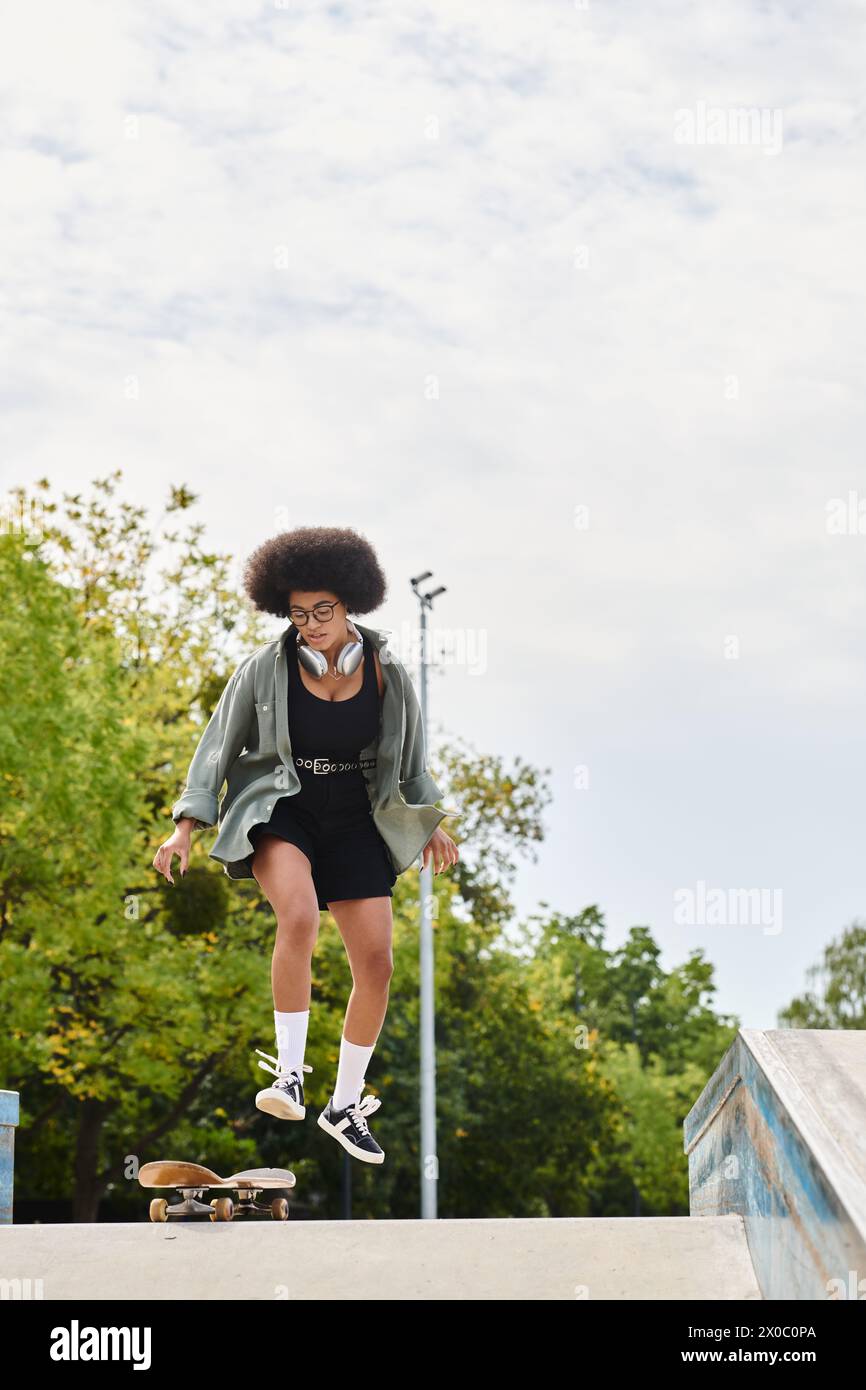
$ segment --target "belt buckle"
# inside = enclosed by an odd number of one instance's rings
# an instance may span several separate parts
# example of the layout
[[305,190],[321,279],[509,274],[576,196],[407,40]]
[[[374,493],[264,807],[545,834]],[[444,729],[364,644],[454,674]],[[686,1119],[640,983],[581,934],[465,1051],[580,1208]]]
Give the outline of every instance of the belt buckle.
[[313,773],[327,773],[328,769],[328,766],[323,767],[319,767],[320,762],[329,765],[329,759],[322,757],[314,759]]

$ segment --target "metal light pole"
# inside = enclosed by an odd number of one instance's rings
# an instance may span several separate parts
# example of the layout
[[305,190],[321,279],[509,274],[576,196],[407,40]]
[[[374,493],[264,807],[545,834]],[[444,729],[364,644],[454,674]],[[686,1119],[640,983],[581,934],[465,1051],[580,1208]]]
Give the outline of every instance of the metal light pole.
[[[438,1157],[436,1150],[435,1037],[434,990],[434,950],[432,920],[432,863],[420,870],[420,1076],[421,1088],[420,1141],[421,1219],[437,1219]],[[417,587],[431,577],[432,572],[426,571],[410,581],[419,600],[421,644],[420,669],[420,703],[426,746],[427,718],[427,669],[426,616],[434,598],[445,591],[445,585],[423,594]]]

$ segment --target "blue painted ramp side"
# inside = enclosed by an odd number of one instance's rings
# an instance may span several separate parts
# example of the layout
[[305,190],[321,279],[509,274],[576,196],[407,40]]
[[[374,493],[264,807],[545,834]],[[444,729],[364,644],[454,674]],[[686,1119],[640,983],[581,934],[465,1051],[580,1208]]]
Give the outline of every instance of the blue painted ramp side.
[[859,1030],[782,1030],[741,1030],[684,1122],[684,1148],[689,1157],[690,1213],[694,1217],[736,1214],[743,1216],[749,1249],[762,1295],[767,1299],[855,1299],[866,1294],[866,1032]]
[[0,1224],[12,1224],[14,1157],[14,1142],[15,1128],[19,1122],[19,1097],[17,1092],[0,1090]]

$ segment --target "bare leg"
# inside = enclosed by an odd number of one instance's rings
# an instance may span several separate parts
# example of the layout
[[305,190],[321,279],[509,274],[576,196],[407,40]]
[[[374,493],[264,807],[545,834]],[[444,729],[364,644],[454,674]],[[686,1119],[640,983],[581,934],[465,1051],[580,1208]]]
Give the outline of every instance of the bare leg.
[[311,994],[311,961],[319,930],[319,910],[309,859],[298,847],[271,834],[261,834],[252,864],[253,874],[274,909],[277,923],[275,945],[272,960],[272,983],[274,1008],[282,1013],[309,1010]]
[[353,979],[353,986],[344,1020],[343,1035],[351,1042],[361,1046],[372,1046],[377,1040],[387,1009],[391,976],[393,972],[392,940],[393,924],[391,897],[352,899],[329,902],[328,907],[335,919],[345,946]]

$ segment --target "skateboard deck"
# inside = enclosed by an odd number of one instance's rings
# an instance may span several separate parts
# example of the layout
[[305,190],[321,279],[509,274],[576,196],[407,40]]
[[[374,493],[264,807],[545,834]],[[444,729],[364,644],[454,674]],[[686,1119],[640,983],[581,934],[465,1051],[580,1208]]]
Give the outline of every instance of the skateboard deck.
[[[138,1172],[141,1187],[174,1189],[182,1195],[182,1200],[172,1205],[164,1198],[154,1198],[150,1205],[150,1221],[158,1222],[193,1216],[208,1216],[211,1221],[232,1220],[235,1216],[257,1212],[271,1215],[276,1220],[286,1220],[289,1214],[289,1206],[285,1193],[295,1187],[296,1177],[290,1170],[267,1168],[245,1170],[224,1178],[205,1166],[190,1162],[162,1160],[145,1163]],[[204,1194],[213,1190],[221,1191],[223,1195],[206,1202],[201,1200]],[[273,1196],[265,1204],[256,1200],[262,1192],[274,1192]]]

